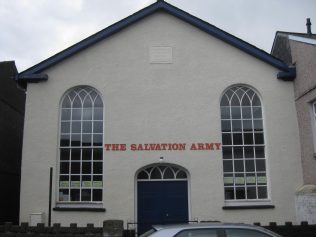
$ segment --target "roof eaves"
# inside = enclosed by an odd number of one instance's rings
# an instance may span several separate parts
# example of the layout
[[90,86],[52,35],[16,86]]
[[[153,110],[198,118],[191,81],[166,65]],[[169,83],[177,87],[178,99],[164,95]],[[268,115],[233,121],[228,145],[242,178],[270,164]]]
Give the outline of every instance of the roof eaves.
[[27,82],[36,83],[43,81],[47,81],[48,79],[48,75],[46,74],[42,74],[38,73],[36,74],[23,74],[17,75],[16,80],[19,81]]

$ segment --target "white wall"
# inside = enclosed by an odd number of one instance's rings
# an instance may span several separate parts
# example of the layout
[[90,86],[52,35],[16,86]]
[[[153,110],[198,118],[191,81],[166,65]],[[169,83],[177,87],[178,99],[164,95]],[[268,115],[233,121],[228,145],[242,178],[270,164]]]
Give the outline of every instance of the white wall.
[[[28,85],[26,108],[21,191],[21,222],[27,221],[30,213],[42,211],[47,213],[48,201],[49,166],[54,168],[54,207],[56,199],[58,156],[58,133],[59,105],[60,99],[66,90],[77,85],[91,85],[101,92],[105,107],[104,143],[160,143],[177,142],[181,143],[204,142],[221,142],[220,113],[219,103],[222,92],[229,86],[242,83],[254,87],[259,93],[263,102],[268,170],[270,182],[271,204],[275,205],[275,209],[259,210],[222,210],[224,199],[221,151],[172,151],[104,152],[104,207],[107,211],[103,213],[52,212],[52,222],[59,222],[65,225],[76,221],[79,225],[93,222],[98,226],[106,219],[135,220],[135,171],[148,164],[157,162],[162,155],[165,161],[183,166],[190,172],[191,218],[226,221],[244,222],[295,221],[294,193],[302,184],[299,141],[292,82],[284,82],[275,78],[278,70],[256,59],[165,13],[157,13],[45,71],[50,77],[47,82]],[[173,62],[169,64],[149,64],[149,52],[151,46],[171,46],[173,51]]]

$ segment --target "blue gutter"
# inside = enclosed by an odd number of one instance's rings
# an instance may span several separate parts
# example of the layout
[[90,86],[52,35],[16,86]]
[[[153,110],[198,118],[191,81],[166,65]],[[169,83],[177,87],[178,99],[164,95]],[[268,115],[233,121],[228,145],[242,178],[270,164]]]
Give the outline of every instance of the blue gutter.
[[143,9],[120,21],[89,37],[51,57],[32,67],[20,73],[17,80],[26,80],[25,75],[30,77],[26,82],[35,82],[47,80],[47,78],[39,76],[36,80],[32,80],[30,78],[48,68],[73,55],[106,38],[142,19],[158,11],[162,10],[188,23],[213,36],[247,53],[281,70],[277,77],[279,79],[292,80],[296,77],[295,68],[288,68],[288,65],[262,50],[218,28],[192,15],[161,0],[158,0],[157,2]]
[[21,74],[17,75],[16,79],[17,81],[20,80],[27,82],[35,83],[43,81],[47,81],[48,79],[48,75],[46,74]]
[[291,80],[295,79],[296,75],[296,68],[294,67],[289,67],[289,70],[287,71],[282,71],[277,74],[277,78],[280,79],[284,80],[285,81],[293,81]]

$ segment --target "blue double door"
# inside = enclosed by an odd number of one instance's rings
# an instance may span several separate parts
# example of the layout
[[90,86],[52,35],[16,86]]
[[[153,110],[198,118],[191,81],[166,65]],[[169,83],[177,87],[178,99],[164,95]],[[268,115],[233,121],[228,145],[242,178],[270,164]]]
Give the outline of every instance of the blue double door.
[[188,222],[188,186],[187,181],[138,181],[138,234],[141,234],[150,229],[152,225],[159,224],[166,224],[181,223]]

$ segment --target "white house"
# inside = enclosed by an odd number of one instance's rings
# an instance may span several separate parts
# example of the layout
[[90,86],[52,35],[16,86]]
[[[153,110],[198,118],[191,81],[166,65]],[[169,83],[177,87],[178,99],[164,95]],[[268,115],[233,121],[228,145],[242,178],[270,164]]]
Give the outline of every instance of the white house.
[[[18,83],[27,83],[27,93],[22,167],[20,221],[27,222],[34,213],[43,213],[46,224],[51,216],[51,222],[64,225],[93,223],[99,227],[105,219],[119,219],[129,222],[139,223],[138,230],[142,233],[151,223],[166,223],[199,220],[214,220],[230,222],[273,222],[296,221],[295,204],[295,193],[303,183],[300,155],[299,133],[294,99],[293,82],[295,70],[276,58],[248,43],[163,1],[158,1],[151,5],[32,67],[19,74]],[[53,167],[51,214],[49,210],[49,168]]]

